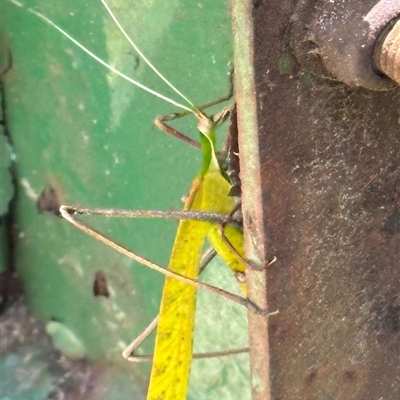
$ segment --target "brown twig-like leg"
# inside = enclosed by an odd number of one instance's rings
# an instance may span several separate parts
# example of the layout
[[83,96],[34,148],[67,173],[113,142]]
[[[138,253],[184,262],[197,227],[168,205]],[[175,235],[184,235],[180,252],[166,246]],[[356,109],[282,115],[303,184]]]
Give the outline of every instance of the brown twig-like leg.
[[[202,111],[208,108],[222,103],[229,100],[233,97],[234,91],[234,86],[233,79],[234,75],[233,68],[230,64],[228,76],[229,82],[229,86],[228,93],[224,96],[212,101],[206,103],[196,108],[200,111]],[[183,112],[169,114],[160,118],[164,121],[170,121],[178,119],[187,116],[192,112],[186,111],[181,111]]]
[[[227,350],[217,351],[213,352],[197,353],[193,354],[191,358],[195,359],[216,358],[233,355],[247,353],[249,352],[249,347],[243,347],[243,348]],[[144,362],[148,362],[152,361],[153,355],[151,354],[144,354],[142,355],[137,355],[133,356],[125,357],[128,361],[137,363]]]
[[[122,353],[122,356],[129,361],[134,362],[147,362],[152,361],[153,355],[149,354],[137,355],[134,354],[135,351],[143,342],[157,326],[159,317],[158,314],[145,329],[142,333],[133,340]],[[193,359],[197,359],[219,357],[238,354],[245,353],[249,351],[248,347],[238,349],[209,352],[197,354],[193,354]],[[203,254],[200,267],[200,274],[202,273],[212,259],[215,257],[216,253],[214,249],[209,249]]]
[[[158,322],[159,315],[157,315],[144,331],[129,344],[126,349],[122,352],[122,356],[129,361],[138,362],[151,360],[151,356],[149,355],[144,356],[142,355],[139,356],[133,355],[134,352],[149,335],[157,326]],[[203,255],[201,261],[199,271],[200,275],[212,260],[216,255],[216,251],[213,249],[208,249]]]
[[[239,253],[235,247],[234,247],[226,236],[224,232],[225,228],[230,222],[229,222],[233,217],[234,214],[240,209],[241,205],[241,201],[239,200],[238,200],[235,205],[231,212],[227,215],[225,216],[225,220],[220,224],[218,228],[218,232],[221,237],[223,241],[232,253],[236,255],[247,267],[247,268],[251,268],[251,266],[246,259],[243,258]],[[245,277],[241,274],[237,276],[236,277],[240,283],[243,283]]]
[[122,356],[129,361],[136,362],[140,362],[144,360],[149,362],[150,355],[146,355],[146,357],[133,355],[134,352],[156,327],[158,323],[159,315],[157,315],[152,321],[144,330],[144,331],[135,338],[126,348],[122,353]]
[[174,137],[193,147],[200,149],[201,147],[199,142],[180,132],[175,129],[165,122],[164,117],[156,117],[154,122],[157,127],[161,130],[169,135]]
[[[169,125],[168,122],[178,119],[182,118],[192,113],[188,111],[182,111],[184,112],[175,113],[160,117],[161,116],[156,117],[154,122],[157,127],[164,132],[196,148],[200,148],[201,147],[199,142],[182,133],[178,131],[174,128]],[[200,112],[200,115],[197,115],[198,118],[203,118],[202,111],[212,106],[217,105],[226,101],[230,100],[233,96],[234,91],[233,80],[233,69],[234,68],[230,67],[229,78],[229,89],[228,94],[222,97],[210,102],[203,104],[196,109]],[[226,107],[217,114],[211,119],[218,124],[226,120],[230,112],[234,105],[231,105]],[[192,111],[196,114],[194,109],[194,111]]]
[[174,272],[168,269],[162,267],[134,253],[120,245],[76,219],[61,207],[60,208],[61,216],[73,225],[80,230],[93,237],[100,242],[112,248],[118,252],[139,263],[164,275],[185,283],[189,284],[199,289],[203,289],[235,302],[257,313],[264,313],[264,311],[259,309],[257,306],[247,299],[224,290],[197,280],[194,280],[186,276]]
[[[65,212],[71,215],[101,215],[106,217],[121,218],[137,218],[164,219],[187,220],[203,221],[217,223],[222,223],[227,219],[225,214],[196,211],[186,211],[182,210],[174,211],[146,210],[134,210],[110,209],[94,208],[94,209],[74,207],[74,206],[63,205],[59,207]],[[238,219],[231,219],[227,222],[233,225],[241,225],[242,221]]]

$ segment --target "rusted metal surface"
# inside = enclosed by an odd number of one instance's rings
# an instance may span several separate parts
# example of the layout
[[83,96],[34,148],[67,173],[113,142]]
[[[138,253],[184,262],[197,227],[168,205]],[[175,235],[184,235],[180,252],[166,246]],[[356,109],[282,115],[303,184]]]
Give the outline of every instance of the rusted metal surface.
[[[371,91],[316,77],[297,64],[290,50],[289,39],[295,1],[261,0],[253,3],[254,43],[247,52],[254,57],[255,84],[240,65],[237,80],[244,80],[238,91],[238,110],[241,153],[252,149],[259,160],[241,160],[244,219],[254,227],[252,248],[264,262],[276,256],[278,260],[268,267],[267,302],[271,311],[279,308],[280,314],[269,319],[269,354],[264,362],[268,364],[271,357],[270,372],[272,399],[346,399],[375,399],[396,400],[400,398],[400,293],[400,89],[387,91]],[[242,120],[247,114],[251,117],[251,89],[256,89],[258,138],[250,137],[251,143],[242,148],[252,124]],[[268,333],[260,331],[259,340],[268,340]],[[316,6],[328,5],[321,1]]]
[[[260,160],[258,150],[260,146],[257,123],[257,111],[255,94],[253,61],[254,57],[253,48],[253,32],[252,5],[251,1],[234,0],[232,6],[235,60],[235,83],[238,115],[239,147],[242,189],[242,205],[244,225],[246,254],[253,267],[245,273],[249,298],[262,309],[268,310],[266,274],[267,259],[265,257],[262,206],[262,193]],[[248,318],[249,330],[250,360],[252,400],[271,400],[268,326],[269,320],[268,316],[249,312]]]

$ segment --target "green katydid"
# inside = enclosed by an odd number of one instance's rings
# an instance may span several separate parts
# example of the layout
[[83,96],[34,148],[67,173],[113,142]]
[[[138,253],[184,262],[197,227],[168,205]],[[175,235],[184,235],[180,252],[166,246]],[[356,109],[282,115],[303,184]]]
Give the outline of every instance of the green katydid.
[[[169,267],[170,271],[164,271],[163,273],[170,276],[172,288],[166,291],[176,293],[180,291],[184,292],[182,299],[195,299],[194,283],[199,287],[210,289],[210,286],[192,280],[197,277],[196,267],[197,269],[200,261],[195,257],[199,254],[206,235],[208,235],[215,248],[222,254],[229,264],[234,265],[233,270],[237,272],[243,272],[246,264],[236,253],[231,251],[228,245],[220,236],[216,225],[209,222],[194,222],[190,220],[180,222],[177,239]],[[185,207],[186,211],[207,211],[228,214],[234,206],[233,199],[228,196],[230,185],[221,173],[215,150],[215,130],[226,115],[222,114],[220,119],[211,119],[189,102],[190,107],[180,106],[186,110],[195,114],[198,119],[203,153],[203,166],[201,171],[193,184],[191,194],[186,201]],[[240,249],[242,240],[241,233],[236,227],[228,226],[225,230],[225,234],[230,242],[236,249]],[[77,226],[82,227],[64,208],[62,212],[64,217]],[[171,271],[174,263],[181,264],[184,257],[184,271],[179,270],[179,264],[177,270],[181,277]],[[192,235],[190,246],[181,246],[182,240],[181,231],[185,239]],[[191,343],[191,337],[187,339],[189,351],[183,358],[190,363]],[[225,296],[247,305],[247,301],[225,293]],[[193,264],[194,270],[192,274],[186,271],[188,265],[187,259]],[[171,348],[170,344],[164,339],[159,339],[160,344]],[[193,315],[194,301],[190,300],[189,312]],[[185,395],[186,387],[178,390],[182,399]],[[54,26],[64,34],[66,34],[45,17],[38,15]],[[170,398],[179,398],[177,394],[169,393]],[[188,374],[189,366],[186,366],[182,374]],[[156,394],[149,394],[149,398],[156,398],[160,395]],[[192,332],[192,328],[185,328],[184,332]],[[160,322],[159,332],[165,330]],[[121,247],[114,244],[113,247],[120,251]],[[170,322],[171,318],[165,317],[166,323]],[[163,388],[158,387],[161,393],[165,394]],[[177,276],[183,283],[178,285]],[[173,319],[176,326],[176,313]],[[155,369],[160,369],[155,362]],[[107,65],[111,69],[117,73],[115,69]],[[184,254],[180,256],[176,256],[180,252]],[[213,290],[221,294],[223,291]],[[110,243],[103,240],[106,244],[111,245]],[[157,348],[155,359],[157,361]],[[186,285],[188,283],[193,286]]]

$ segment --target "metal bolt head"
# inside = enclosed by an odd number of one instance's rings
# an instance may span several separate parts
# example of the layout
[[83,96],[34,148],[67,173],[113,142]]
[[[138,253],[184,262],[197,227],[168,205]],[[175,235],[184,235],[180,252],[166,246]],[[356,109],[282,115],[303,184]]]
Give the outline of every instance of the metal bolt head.
[[400,84],[400,18],[393,25],[391,24],[380,36],[374,51],[374,60],[379,70],[394,81]]

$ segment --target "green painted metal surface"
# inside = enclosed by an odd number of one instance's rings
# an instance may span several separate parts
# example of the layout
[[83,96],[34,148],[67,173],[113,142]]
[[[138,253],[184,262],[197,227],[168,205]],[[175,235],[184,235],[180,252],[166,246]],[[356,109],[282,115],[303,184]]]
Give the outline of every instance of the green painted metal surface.
[[[153,124],[154,117],[177,111],[174,107],[141,91],[107,71],[51,27],[24,8],[8,0],[2,0],[3,32],[13,55],[13,65],[5,80],[9,130],[17,156],[16,246],[14,259],[32,310],[45,322],[53,320],[64,325],[83,346],[85,356],[92,360],[109,360],[127,376],[126,384],[146,389],[149,368],[128,363],[120,358],[121,349],[144,328],[158,312],[163,277],[122,257],[50,213],[38,212],[37,202],[43,192],[55,191],[61,203],[89,207],[106,207],[136,209],[179,209],[200,164],[200,153],[159,131]],[[217,98],[228,92],[227,65],[232,58],[229,2],[186,2],[182,0],[129,2],[120,0],[111,4],[121,23],[155,65],[183,92],[198,104]],[[101,57],[135,79],[177,99],[135,54],[110,19],[100,2],[62,1],[51,2],[37,0],[29,2],[29,6],[45,15]],[[167,264],[177,224],[172,221],[140,221],[91,217],[85,221],[118,242],[162,265]],[[195,346],[204,351],[246,345],[245,311],[201,292]],[[217,360],[198,361],[193,366],[191,398],[249,398],[247,355]],[[106,275],[110,297],[94,297],[93,292],[94,275],[99,269]],[[209,269],[208,274],[229,286],[233,283],[229,272],[217,267]],[[195,132],[196,121],[187,117],[175,125],[184,132]],[[151,340],[145,349],[151,351]]]
[[[4,111],[5,109],[5,100],[3,97],[3,86],[0,81],[0,242],[0,272],[4,271],[8,268],[9,260],[9,246],[6,216],[9,210],[9,205],[14,195],[14,189],[12,179],[11,168],[13,160],[13,149],[6,135],[6,119]],[[3,35],[0,29],[0,80],[3,75],[9,68],[11,60],[10,59],[10,52],[3,39]],[[5,300],[1,299],[1,303]]]

